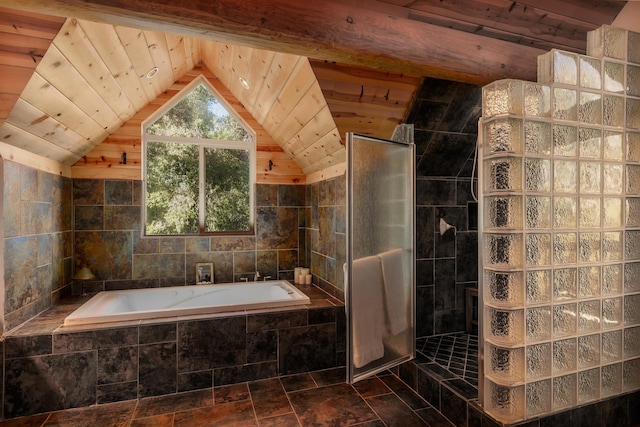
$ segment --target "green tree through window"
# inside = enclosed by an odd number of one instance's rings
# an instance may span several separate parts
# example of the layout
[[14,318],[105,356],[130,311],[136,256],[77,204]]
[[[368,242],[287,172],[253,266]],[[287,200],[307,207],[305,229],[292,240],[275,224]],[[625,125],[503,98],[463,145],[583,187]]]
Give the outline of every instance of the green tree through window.
[[162,235],[243,232],[251,232],[253,219],[252,211],[253,165],[255,155],[254,134],[222,104],[204,78],[200,78],[177,95],[177,99],[147,121],[143,126],[143,141],[145,153],[145,231],[147,235]]

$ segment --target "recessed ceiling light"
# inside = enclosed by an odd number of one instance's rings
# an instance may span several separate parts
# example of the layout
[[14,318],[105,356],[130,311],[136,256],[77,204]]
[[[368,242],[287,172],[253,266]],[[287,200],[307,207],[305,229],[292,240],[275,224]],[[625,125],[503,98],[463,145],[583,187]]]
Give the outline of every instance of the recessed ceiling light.
[[148,71],[146,75],[146,78],[150,79],[155,77],[158,73],[159,71],[158,67],[154,67]]
[[240,75],[239,80],[240,82],[243,87],[247,90],[251,89],[250,88],[250,86],[248,82],[241,76]]

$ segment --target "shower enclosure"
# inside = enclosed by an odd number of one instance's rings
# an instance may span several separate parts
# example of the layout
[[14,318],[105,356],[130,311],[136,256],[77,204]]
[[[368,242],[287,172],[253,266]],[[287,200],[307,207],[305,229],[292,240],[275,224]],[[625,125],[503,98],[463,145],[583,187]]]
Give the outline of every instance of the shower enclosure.
[[480,222],[480,310],[480,401],[487,413],[505,423],[541,416],[605,398],[640,389],[640,169],[640,34],[606,26],[588,34],[588,56],[554,50],[538,58],[538,83],[509,80],[493,82],[483,89],[482,141],[479,154]]
[[386,141],[347,133],[347,261],[345,265],[346,291],[346,306],[348,323],[348,381],[353,382],[412,359],[415,353],[414,304],[414,228],[414,158],[414,145],[405,143]]

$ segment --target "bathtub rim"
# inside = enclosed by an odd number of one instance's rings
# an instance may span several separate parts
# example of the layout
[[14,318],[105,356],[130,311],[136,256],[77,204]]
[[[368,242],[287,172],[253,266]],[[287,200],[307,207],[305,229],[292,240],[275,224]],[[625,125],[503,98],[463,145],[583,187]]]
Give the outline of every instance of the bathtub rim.
[[[147,288],[101,291],[84,301],[67,315],[60,326],[64,330],[89,328],[94,329],[112,326],[134,326],[144,324],[150,324],[174,321],[202,319],[217,317],[228,317],[238,315],[245,315],[249,312],[253,313],[295,310],[308,307],[311,303],[311,298],[289,281],[284,279],[266,281],[221,283],[217,284],[175,286],[160,288]],[[295,300],[289,299],[246,304],[241,307],[236,305],[204,306],[189,308],[188,313],[180,314],[175,312],[186,309],[167,310],[163,313],[159,313],[155,310],[151,311],[147,310],[135,312],[141,314],[131,318],[130,312],[92,317],[93,321],[79,321],[75,320],[67,321],[70,317],[100,295],[107,293],[122,293],[159,290],[182,289],[186,287],[218,286],[223,285],[267,284],[284,283],[293,289],[298,296]]]

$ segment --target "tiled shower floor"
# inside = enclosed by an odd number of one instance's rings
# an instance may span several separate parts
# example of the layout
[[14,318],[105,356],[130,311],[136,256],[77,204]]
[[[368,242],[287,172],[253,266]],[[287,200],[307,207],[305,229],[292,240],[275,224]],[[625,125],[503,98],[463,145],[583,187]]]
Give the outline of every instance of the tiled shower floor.
[[450,372],[457,377],[464,380],[477,390],[478,386],[478,337],[477,332],[468,333],[462,332],[447,335],[418,339],[416,343],[417,354],[423,359],[419,362],[434,362]]

